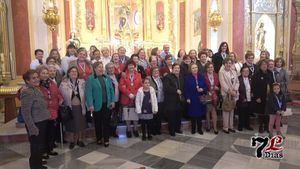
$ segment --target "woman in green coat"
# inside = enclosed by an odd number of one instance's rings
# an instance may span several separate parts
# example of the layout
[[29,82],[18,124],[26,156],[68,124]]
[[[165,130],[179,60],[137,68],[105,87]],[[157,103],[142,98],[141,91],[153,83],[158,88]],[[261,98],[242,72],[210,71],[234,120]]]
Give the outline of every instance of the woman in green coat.
[[102,144],[104,140],[104,146],[107,147],[109,146],[110,116],[110,109],[113,109],[115,105],[115,101],[114,90],[111,79],[106,75],[104,73],[104,67],[102,62],[95,62],[93,65],[94,73],[87,78],[85,91],[86,97],[86,103],[89,111],[93,112],[94,121],[95,125],[95,129],[97,144]]

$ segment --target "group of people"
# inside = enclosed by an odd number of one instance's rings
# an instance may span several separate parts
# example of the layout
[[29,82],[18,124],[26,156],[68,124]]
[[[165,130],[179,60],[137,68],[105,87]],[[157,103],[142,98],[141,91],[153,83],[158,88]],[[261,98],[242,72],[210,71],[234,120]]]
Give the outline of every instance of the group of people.
[[161,120],[167,120],[170,135],[174,137],[176,133],[182,133],[181,126],[181,118],[185,117],[191,120],[191,133],[203,134],[202,119],[206,118],[205,129],[208,133],[212,130],[214,134],[218,134],[217,121],[217,110],[222,109],[223,125],[223,133],[235,132],[234,125],[234,113],[239,114],[238,130],[254,130],[250,125],[249,118],[252,113],[258,114],[259,120],[259,132],[268,131],[271,138],[273,134],[273,127],[275,123],[277,134],[281,135],[280,128],[281,115],[286,109],[286,98],[288,79],[287,72],[284,68],[284,59],[278,58],[271,60],[267,51],[262,51],[258,63],[254,63],[254,53],[248,50],[245,55],[245,64],[238,60],[235,52],[230,52],[227,42],[222,42],[217,53],[213,53],[209,48],[198,52],[193,49],[186,53],[185,49],[180,49],[176,57],[170,53],[170,45],[164,45],[162,52],[157,47],[152,49],[148,58],[144,49],[140,49],[130,56],[126,56],[126,49],[122,47],[118,48],[117,53],[110,54],[109,49],[105,47],[100,50],[93,46],[87,51],[84,47],[77,48],[72,44],[68,45],[66,55],[61,58],[58,49],[52,49],[44,64],[43,50],[39,49],[35,51],[36,58],[30,65],[30,69],[23,76],[26,86],[20,89],[21,109],[28,133],[31,147],[30,168],[45,168],[43,158],[49,158],[49,155],[58,155],[52,150],[55,146],[55,139],[58,134],[56,128],[60,106],[66,106],[73,117],[64,122],[65,130],[72,137],[68,140],[70,150],[77,146],[84,147],[84,132],[88,125],[88,117],[92,117],[95,129],[96,143],[108,147],[110,136],[119,137],[116,128],[120,120],[126,122],[126,134],[128,138],[139,137],[140,133],[138,127],[140,121],[142,140],[151,140],[153,135],[161,134]]

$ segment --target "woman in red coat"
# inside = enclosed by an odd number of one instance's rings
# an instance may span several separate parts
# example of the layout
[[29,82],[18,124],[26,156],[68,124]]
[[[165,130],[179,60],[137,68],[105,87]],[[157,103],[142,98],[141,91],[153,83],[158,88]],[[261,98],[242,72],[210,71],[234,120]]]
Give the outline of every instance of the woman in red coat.
[[53,151],[56,133],[56,127],[55,129],[56,120],[58,116],[58,112],[59,104],[60,106],[63,102],[63,98],[55,82],[52,81],[49,77],[49,72],[48,67],[44,66],[37,67],[37,71],[40,79],[40,87],[41,91],[45,97],[46,100],[48,104],[48,109],[50,113],[50,118],[48,122],[47,129],[47,144],[46,153],[49,155],[58,155],[58,153]]
[[112,58],[111,62],[113,63],[114,67],[114,73],[117,78],[118,79],[121,75],[121,74],[124,70],[124,66],[125,68],[124,64],[121,63],[120,60],[118,53],[114,53],[112,56]]
[[121,77],[119,84],[120,93],[121,93],[120,103],[122,104],[123,108],[123,117],[126,122],[127,127],[127,131],[126,134],[128,138],[130,138],[132,134],[132,129],[130,126],[132,121],[133,121],[134,127],[133,133],[135,137],[139,137],[138,131],[137,128],[138,121],[139,119],[137,114],[135,111],[135,99],[138,89],[141,87],[142,83],[141,75],[137,72],[135,68],[136,64],[131,60],[129,60],[126,66],[125,73],[125,75]]
[[217,117],[216,108],[218,100],[218,94],[220,86],[218,75],[218,74],[214,72],[214,68],[213,63],[209,62],[205,65],[205,67],[206,73],[204,74],[205,82],[208,88],[208,93],[211,97],[212,98],[212,102],[209,104],[207,104],[207,111],[206,115],[207,125],[207,129],[205,130],[209,131],[211,127],[210,122],[210,116],[211,114],[214,133],[217,134],[218,134],[217,125]]

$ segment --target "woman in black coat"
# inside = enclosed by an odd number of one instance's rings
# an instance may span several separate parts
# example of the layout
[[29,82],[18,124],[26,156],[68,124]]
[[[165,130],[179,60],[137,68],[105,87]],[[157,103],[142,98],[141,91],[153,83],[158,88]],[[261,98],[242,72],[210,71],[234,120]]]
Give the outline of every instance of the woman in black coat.
[[238,77],[239,81],[239,98],[237,102],[237,108],[239,116],[238,130],[242,132],[243,128],[247,129],[248,130],[253,130],[252,126],[251,128],[250,125],[249,120],[251,109],[251,78],[249,77],[250,73],[249,67],[245,66],[244,65],[241,69],[241,75]]
[[262,60],[258,62],[258,70],[254,75],[252,78],[252,84],[254,109],[254,113],[258,114],[259,118],[259,132],[262,133],[265,131],[268,131],[268,117],[265,110],[266,104],[267,92],[268,94],[269,89],[268,89],[271,82],[271,81],[267,68],[267,62],[266,60]]
[[182,106],[182,101],[184,100],[183,96],[184,84],[184,80],[180,73],[180,65],[175,63],[172,67],[172,73],[169,74],[164,77],[163,81],[164,93],[165,113],[168,119],[169,132],[171,136],[175,136],[175,132],[178,133],[183,133],[180,129],[181,125],[181,111],[183,111]]
[[213,55],[212,60],[212,61],[214,65],[214,69],[216,73],[218,73],[223,63],[223,61],[229,54],[229,47],[227,42],[222,42],[219,47],[218,52]]

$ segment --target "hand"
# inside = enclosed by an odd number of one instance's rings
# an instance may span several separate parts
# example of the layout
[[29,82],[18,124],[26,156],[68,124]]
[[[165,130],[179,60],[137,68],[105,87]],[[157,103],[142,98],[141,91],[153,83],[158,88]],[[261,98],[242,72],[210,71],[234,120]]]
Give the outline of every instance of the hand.
[[216,86],[215,85],[214,90],[218,90],[220,89]]
[[261,99],[259,98],[257,99],[256,100],[257,103],[261,103]]
[[61,99],[59,102],[59,105],[62,105],[64,100]]
[[114,109],[115,107],[115,103],[113,101],[110,106],[111,109]]
[[130,92],[129,97],[130,99],[134,99],[135,96],[131,93]]
[[30,133],[30,135],[34,136],[38,136],[39,134],[39,129],[35,126],[34,126]]
[[203,89],[198,87],[197,90],[199,93],[205,91]]
[[88,110],[91,112],[94,112],[94,107],[92,106],[90,107],[89,108]]
[[182,93],[180,89],[177,89],[177,92],[180,96]]
[[124,73],[123,71],[121,74],[122,77],[125,77],[126,75],[125,71]]
[[236,97],[237,94],[236,91],[232,91],[231,94],[233,97]]
[[187,103],[190,104],[191,102],[191,100],[189,99],[187,99]]

